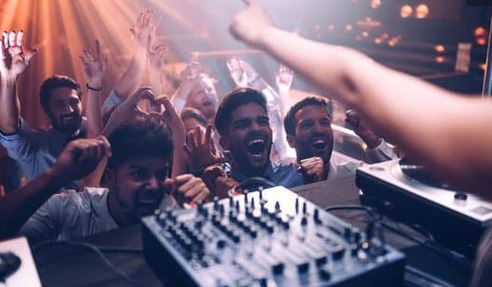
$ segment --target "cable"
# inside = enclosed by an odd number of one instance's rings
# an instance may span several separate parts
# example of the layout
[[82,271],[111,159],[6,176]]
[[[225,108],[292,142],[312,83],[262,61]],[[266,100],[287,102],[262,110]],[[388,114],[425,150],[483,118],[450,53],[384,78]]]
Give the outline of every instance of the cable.
[[48,246],[59,245],[63,245],[63,244],[71,246],[84,248],[93,251],[102,260],[105,265],[131,285],[138,286],[142,286],[137,282],[133,280],[125,273],[119,269],[111,262],[108,259],[102,252],[118,252],[137,253],[141,253],[144,251],[140,249],[119,248],[109,247],[99,247],[95,245],[88,243],[79,242],[71,241],[48,241],[32,247],[33,253],[43,248]]

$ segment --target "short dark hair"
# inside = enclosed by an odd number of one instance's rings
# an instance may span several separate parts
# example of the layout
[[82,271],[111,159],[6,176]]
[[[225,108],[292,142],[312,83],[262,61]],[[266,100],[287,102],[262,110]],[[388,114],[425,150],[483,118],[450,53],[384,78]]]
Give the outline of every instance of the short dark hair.
[[307,97],[293,105],[290,109],[286,115],[284,119],[284,126],[286,134],[289,135],[295,136],[295,131],[296,125],[295,120],[295,116],[298,111],[304,107],[309,106],[319,106],[326,110],[329,116],[330,116],[328,104],[326,100],[316,97]]
[[111,156],[108,163],[108,167],[113,168],[119,165],[127,159],[132,157],[149,156],[161,158],[167,158],[172,162],[173,146],[171,133],[168,127],[160,121],[153,119],[132,119],[125,122],[111,133],[108,138],[111,146]]
[[67,76],[61,75],[55,75],[48,78],[42,83],[40,90],[40,103],[44,110],[48,112],[48,106],[50,97],[53,90],[60,88],[67,88],[72,89],[76,91],[80,100],[81,98],[81,88],[79,84],[73,79]]
[[267,113],[267,107],[266,100],[263,94],[255,89],[249,88],[240,88],[233,91],[225,97],[219,106],[215,118],[215,126],[217,130],[221,135],[225,135],[231,119],[230,120],[231,115],[237,107],[251,103],[255,103],[261,106]]
[[189,107],[184,107],[180,115],[181,119],[183,122],[188,119],[193,118],[197,120],[203,127],[206,127],[207,125],[207,121],[205,117],[201,111],[197,109]]

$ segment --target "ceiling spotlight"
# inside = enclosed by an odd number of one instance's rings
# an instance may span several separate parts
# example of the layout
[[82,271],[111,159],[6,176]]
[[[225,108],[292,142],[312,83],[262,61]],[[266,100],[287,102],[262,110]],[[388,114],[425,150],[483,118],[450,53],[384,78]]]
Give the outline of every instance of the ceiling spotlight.
[[403,5],[400,10],[400,14],[401,18],[407,18],[411,16],[413,12],[413,8],[409,5]]
[[441,53],[443,53],[445,50],[445,46],[441,45],[437,45],[434,47],[436,52]]
[[485,46],[487,43],[487,37],[488,39],[487,31],[484,27],[478,26],[474,31],[475,40],[477,44],[481,46]]
[[381,5],[381,0],[372,0],[370,6],[372,9],[376,9],[380,7]]
[[421,19],[423,19],[427,17],[429,13],[429,8],[428,6],[424,4],[421,4],[417,6],[415,10],[415,14],[416,18]]

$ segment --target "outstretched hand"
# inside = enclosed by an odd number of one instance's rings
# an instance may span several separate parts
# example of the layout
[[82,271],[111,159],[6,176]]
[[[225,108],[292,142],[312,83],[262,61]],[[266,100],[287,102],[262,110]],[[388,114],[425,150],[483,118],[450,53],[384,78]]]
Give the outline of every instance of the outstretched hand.
[[0,76],[4,79],[16,79],[28,66],[30,61],[37,52],[36,49],[29,50],[25,50],[23,46],[23,38],[24,34],[23,31],[11,31],[10,33],[6,32],[2,32],[2,40],[0,44]]
[[272,27],[271,21],[262,8],[259,4],[257,0],[242,0],[248,7],[235,16],[229,27],[231,34],[237,39],[245,42],[248,44],[255,46],[260,45],[263,39],[264,34],[268,29]]
[[105,75],[107,64],[107,57],[103,57],[101,51],[99,42],[96,38],[96,47],[94,52],[90,47],[84,49],[82,55],[79,56],[82,62],[83,66],[83,70],[84,76],[89,86],[94,88],[98,88],[102,87],[103,81]]
[[132,35],[136,42],[138,48],[146,49],[146,51],[149,51],[153,44],[153,40],[155,29],[160,21],[160,18],[155,15],[153,10],[147,10],[140,13],[137,19],[136,23],[134,27],[130,29]]
[[184,145],[184,149],[187,155],[191,170],[196,171],[202,171],[207,167],[218,163],[222,163],[226,162],[226,159],[220,155],[220,154],[215,148],[211,139],[211,135],[212,129],[209,125],[206,130],[205,134],[203,134],[202,130],[199,126],[188,134],[188,143]]
[[294,76],[294,72],[284,65],[281,64],[277,73],[275,77],[277,86],[279,91],[279,93],[285,93],[289,91],[292,85],[292,84]]

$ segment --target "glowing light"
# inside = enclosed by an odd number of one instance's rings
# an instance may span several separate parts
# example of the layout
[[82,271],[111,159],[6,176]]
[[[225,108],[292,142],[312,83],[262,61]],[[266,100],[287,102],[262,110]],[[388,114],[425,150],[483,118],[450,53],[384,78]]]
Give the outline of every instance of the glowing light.
[[345,31],[347,32],[351,32],[353,29],[352,25],[348,24],[345,26]]
[[403,5],[400,10],[400,17],[403,18],[407,18],[411,16],[413,12],[413,8],[409,5]]
[[439,63],[441,63],[439,64],[444,63],[445,59],[443,56],[438,56],[436,57],[435,58],[435,62]]
[[328,24],[328,29],[329,31],[333,31],[335,28],[336,27],[332,24],[330,24],[329,26]]
[[488,34],[487,30],[483,27],[479,26],[474,31],[475,40],[477,44],[481,46],[485,46],[487,44]]
[[434,48],[436,52],[441,53],[442,53],[446,50],[445,46],[441,45],[436,45]]
[[372,0],[370,6],[372,9],[376,9],[380,7],[381,5],[381,1],[379,0]]
[[378,45],[382,44],[383,41],[382,40],[380,37],[378,37],[374,39],[374,43]]
[[484,64],[480,64],[480,69],[484,71],[486,70],[486,63],[482,63]]
[[430,11],[428,6],[424,4],[421,4],[417,6],[415,10],[415,14],[416,18],[421,19],[423,19],[427,17]]
[[367,31],[363,31],[361,34],[362,37],[367,38],[369,36],[369,32]]

